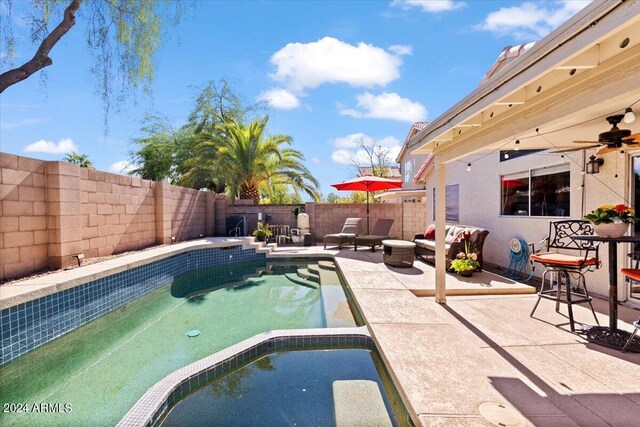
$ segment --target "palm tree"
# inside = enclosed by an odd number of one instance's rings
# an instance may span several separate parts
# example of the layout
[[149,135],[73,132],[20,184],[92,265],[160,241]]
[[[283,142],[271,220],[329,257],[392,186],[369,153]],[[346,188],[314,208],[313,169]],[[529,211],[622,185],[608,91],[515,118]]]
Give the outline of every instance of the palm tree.
[[317,181],[302,163],[304,157],[299,151],[286,146],[291,144],[292,137],[284,135],[266,136],[264,131],[269,117],[265,115],[264,119],[251,121],[248,126],[231,119],[222,122],[215,127],[215,132],[193,149],[197,159],[193,160],[194,166],[186,173],[185,180],[196,179],[204,170],[208,170],[229,187],[232,196],[238,196],[242,199],[251,199],[257,204],[260,200],[260,189],[272,196],[273,189],[280,185],[289,186],[297,195],[301,190],[317,201],[319,196]]
[[80,154],[74,151],[66,154],[63,160],[67,162],[79,165],[82,168],[93,168],[93,164],[86,154]]

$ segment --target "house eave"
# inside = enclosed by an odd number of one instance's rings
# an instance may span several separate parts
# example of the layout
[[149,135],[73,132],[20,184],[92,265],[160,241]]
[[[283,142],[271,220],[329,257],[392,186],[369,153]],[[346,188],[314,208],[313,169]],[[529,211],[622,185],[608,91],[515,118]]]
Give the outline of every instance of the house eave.
[[640,1],[628,2],[593,2],[527,51],[493,76],[456,104],[406,141],[405,148],[415,153],[430,153],[451,145],[465,133],[471,133],[481,127],[490,126],[495,119],[493,113],[489,116],[489,109],[495,109],[503,112],[511,110],[516,111],[522,104],[538,95],[527,89],[553,70],[574,70],[567,68],[572,66],[581,71],[596,67],[593,53],[604,39],[633,24],[638,22],[640,14]]

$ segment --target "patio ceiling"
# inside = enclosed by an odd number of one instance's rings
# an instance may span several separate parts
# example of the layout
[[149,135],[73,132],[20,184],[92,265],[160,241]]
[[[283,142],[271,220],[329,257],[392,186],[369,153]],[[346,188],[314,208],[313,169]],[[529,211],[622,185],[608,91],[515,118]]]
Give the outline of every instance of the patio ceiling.
[[[594,2],[573,18],[537,44],[411,138],[406,145],[416,153],[434,153],[445,163],[476,153],[513,149],[515,140],[520,139],[520,149],[575,148],[574,140],[597,140],[598,134],[611,129],[603,116],[623,113],[625,108],[640,99],[640,2]],[[621,128],[631,129],[633,133],[640,132],[640,119],[631,124],[622,123]],[[544,137],[536,136],[536,128]],[[636,114],[640,108],[639,102],[636,106]]]

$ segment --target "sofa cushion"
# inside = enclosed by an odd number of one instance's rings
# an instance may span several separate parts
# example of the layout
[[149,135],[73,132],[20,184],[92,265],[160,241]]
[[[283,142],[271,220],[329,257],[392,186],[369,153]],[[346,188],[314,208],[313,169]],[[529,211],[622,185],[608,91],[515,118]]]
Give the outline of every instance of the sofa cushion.
[[435,240],[435,226],[434,224],[430,224],[426,230],[424,234],[424,238],[428,240]]
[[[421,239],[416,239],[414,242],[416,245],[426,249],[428,249],[432,251],[435,251],[435,240]],[[446,251],[448,251],[451,245],[445,243],[445,247]]]

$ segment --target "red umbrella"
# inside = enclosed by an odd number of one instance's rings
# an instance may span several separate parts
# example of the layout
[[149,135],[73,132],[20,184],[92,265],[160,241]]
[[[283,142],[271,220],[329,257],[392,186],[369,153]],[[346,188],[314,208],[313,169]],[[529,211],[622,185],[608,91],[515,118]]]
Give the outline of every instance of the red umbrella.
[[367,234],[369,234],[369,191],[378,191],[397,188],[402,188],[402,181],[373,176],[362,176],[340,183],[330,185],[338,190],[343,191],[367,191]]

